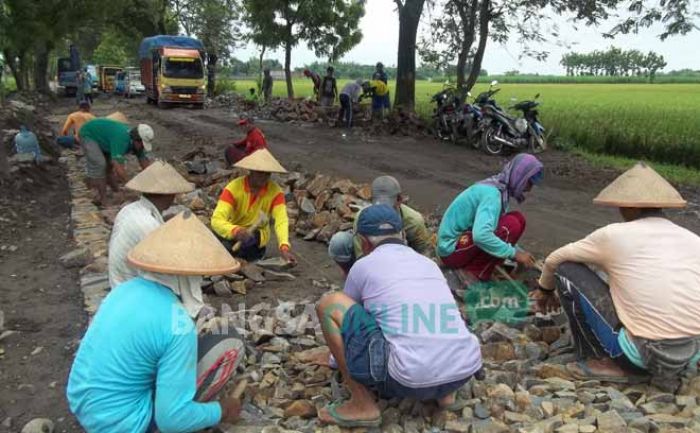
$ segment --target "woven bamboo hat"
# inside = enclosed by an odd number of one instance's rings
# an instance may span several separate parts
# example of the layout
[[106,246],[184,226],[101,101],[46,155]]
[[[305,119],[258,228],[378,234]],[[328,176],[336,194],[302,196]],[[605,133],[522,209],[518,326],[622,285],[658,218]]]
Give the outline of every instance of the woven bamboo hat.
[[173,275],[194,275],[199,276],[228,274],[238,270],[240,265],[206,226],[191,212],[182,212],[152,232],[129,252],[127,260],[132,266],[148,271]]
[[286,169],[280,164],[268,150],[263,148],[255,151],[251,154],[237,162],[234,166],[254,171],[274,173],[287,173]]
[[128,118],[121,112],[117,111],[105,116],[106,118],[117,121],[122,123],[129,124]]
[[125,187],[129,189],[143,193],[152,194],[177,194],[190,192],[194,190],[194,184],[190,183],[177,172],[174,167],[165,162],[160,160],[156,160],[127,183]]
[[638,162],[635,166],[625,172],[599,193],[593,202],[600,205],[620,207],[651,208],[680,208],[685,207],[687,203],[676,189],[652,168],[642,162]]

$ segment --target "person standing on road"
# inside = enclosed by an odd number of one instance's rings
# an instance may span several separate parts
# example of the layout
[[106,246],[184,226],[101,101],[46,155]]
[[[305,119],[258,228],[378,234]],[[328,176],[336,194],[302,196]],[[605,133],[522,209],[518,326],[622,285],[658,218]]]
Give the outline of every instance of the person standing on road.
[[262,90],[264,100],[267,104],[270,101],[272,93],[273,83],[273,79],[269,68],[265,68],[263,71]]
[[203,306],[201,287],[203,276],[229,274],[238,270],[241,265],[228,254],[212,234],[190,211],[179,214],[152,232],[129,252],[127,259],[132,266],[138,269],[139,276],[113,288],[102,302],[79,346],[69,375],[66,393],[70,409],[87,433],[118,432],[156,432],[181,433],[199,431],[223,422],[230,423],[237,419],[241,408],[240,400],[229,395],[216,402],[216,396],[231,377],[242,359],[243,341],[234,331],[198,334],[194,320]]
[[83,84],[83,91],[85,100],[91,105],[93,104],[92,89],[93,83],[93,78],[89,72],[87,68],[84,69]]
[[106,202],[106,192],[107,180],[115,192],[119,191],[119,182],[126,183],[127,179],[126,166],[126,155],[131,153],[137,156],[140,165],[143,170],[151,163],[148,155],[152,150],[152,144],[154,137],[153,129],[149,125],[141,124],[133,128],[122,122],[106,118],[95,118],[85,123],[80,130],[81,144],[85,150],[87,174],[89,185],[98,192],[94,202],[100,207]]
[[386,98],[388,94],[388,87],[386,83],[380,80],[372,80],[363,82],[363,95],[368,95],[372,97],[372,117],[382,119],[384,118]]
[[[426,226],[423,216],[417,211],[403,203],[403,198],[400,184],[394,177],[385,175],[376,178],[372,183],[372,204],[386,204],[393,207],[401,217],[403,230],[402,234],[408,246],[422,255],[431,256],[434,251],[434,245],[431,239],[431,235]],[[341,268],[346,275],[356,261],[363,256],[361,238],[357,232],[357,221],[364,209],[356,216],[353,231],[341,231],[334,234],[331,239],[328,247],[329,255]]]
[[508,206],[511,198],[515,198],[519,204],[525,200],[525,194],[543,179],[543,165],[535,156],[525,153],[521,153],[508,162],[500,173],[477,183],[471,186],[457,196],[447,209],[439,226],[437,244],[437,253],[444,264],[450,268],[462,270],[465,279],[485,281],[490,280],[495,267],[501,264],[507,259],[513,259],[524,266],[531,267],[535,266],[535,258],[529,253],[515,246],[525,230],[526,220],[523,214],[517,211],[508,212]]
[[79,145],[79,133],[80,129],[86,122],[95,118],[95,117],[90,111],[90,104],[84,100],[79,103],[79,110],[69,114],[57,139],[57,143],[62,146],[68,148],[73,148]]
[[386,93],[381,98],[377,95],[373,97],[373,109],[377,108],[378,109],[385,110],[383,109],[390,110],[391,108],[390,97],[390,93],[388,89],[388,76],[385,71],[383,63],[377,62],[375,71],[372,76],[372,80],[380,81],[384,83],[387,87]]
[[326,74],[321,82],[320,91],[321,92],[320,99],[321,106],[328,107],[333,106],[335,101],[338,96],[338,92],[336,79],[334,76],[334,69],[331,65],[327,69]]
[[233,165],[243,158],[250,155],[255,151],[260,149],[267,148],[266,138],[262,132],[255,124],[252,118],[243,118],[238,123],[239,127],[246,133],[246,137],[240,141],[234,142],[232,146],[228,147],[225,152],[225,158],[228,164],[229,165]]
[[354,106],[358,104],[363,91],[362,82],[361,78],[346,84],[341,91],[339,99],[340,101],[340,109],[338,115],[338,122],[344,122],[346,128],[352,128],[353,112]]
[[313,85],[314,99],[319,101],[320,97],[320,92],[321,84],[322,80],[319,74],[308,69],[304,69],[303,73],[305,77],[310,78],[312,81]]
[[115,217],[109,244],[109,278],[111,287],[115,287],[137,276],[137,270],[128,264],[126,254],[149,234],[165,223],[161,213],[171,206],[177,194],[187,193],[194,190],[194,185],[186,180],[170,165],[165,162],[157,160],[133,178],[124,187],[142,194],[140,199],[123,207]]
[[[248,261],[260,260],[265,254],[267,245],[271,238],[271,225],[273,224],[281,257],[294,264],[296,260],[292,253],[289,238],[289,227],[284,191],[278,184],[270,179],[272,173],[286,173],[286,171],[267,149],[259,149],[236,163],[235,167],[246,169],[249,173],[233,180],[223,189],[211,219],[212,229],[224,246],[234,255]],[[238,244],[240,249],[234,250]]]
[[78,104],[82,101],[84,100],[84,88],[83,84],[84,82],[84,78],[81,70],[77,70],[75,73],[76,87],[76,104]]
[[539,309],[546,312],[561,305],[568,317],[578,362],[567,365],[567,371],[578,379],[625,383],[633,376],[651,376],[654,384],[673,392],[680,383],[680,378],[687,369],[694,369],[700,358],[700,236],[671,222],[661,210],[669,208],[683,208],[688,204],[676,189],[645,163],[638,163],[611,183],[593,200],[594,204],[618,208],[624,222],[606,225],[582,239],[564,246],[551,253],[545,260],[540,280],[540,291],[532,296],[538,301]]
[[319,411],[319,421],[343,428],[376,427],[382,424],[381,413],[374,392],[384,399],[407,398],[423,401],[436,401],[439,408],[451,408],[456,402],[456,391],[482,369],[482,362],[479,341],[467,328],[459,313],[459,309],[440,269],[432,260],[417,253],[403,243],[400,217],[392,206],[382,204],[369,206],[359,216],[357,225],[365,256],[351,268],[342,292],[335,292],[322,297],[317,308],[317,315],[329,349],[339,367],[345,385],[350,392],[350,400],[333,402]]

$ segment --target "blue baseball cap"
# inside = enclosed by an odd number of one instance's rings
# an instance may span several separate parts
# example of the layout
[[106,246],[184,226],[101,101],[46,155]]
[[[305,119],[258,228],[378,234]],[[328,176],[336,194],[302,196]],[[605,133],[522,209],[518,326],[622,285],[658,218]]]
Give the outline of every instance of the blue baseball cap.
[[391,206],[384,204],[375,204],[363,209],[360,213],[357,223],[357,233],[366,236],[382,236],[401,232],[402,228],[402,221],[397,211]]

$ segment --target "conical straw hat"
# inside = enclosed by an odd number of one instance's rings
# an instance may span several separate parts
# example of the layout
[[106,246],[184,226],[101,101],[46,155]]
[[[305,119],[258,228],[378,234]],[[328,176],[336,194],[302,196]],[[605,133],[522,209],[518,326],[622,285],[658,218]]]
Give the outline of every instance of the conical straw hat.
[[106,116],[105,117],[109,119],[117,121],[122,123],[129,124],[129,122],[126,116],[121,112],[117,111]]
[[240,265],[206,226],[191,212],[182,212],[152,232],[129,252],[127,259],[129,263],[135,267],[152,272],[175,275],[216,275],[232,273],[239,269]]
[[599,193],[593,201],[596,204],[619,207],[656,208],[678,208],[685,207],[687,203],[673,186],[649,166],[639,161],[636,165],[621,175]]
[[143,193],[156,194],[177,194],[190,192],[194,190],[194,185],[181,176],[172,166],[165,162],[160,160],[156,160],[127,183],[125,187],[129,189]]
[[287,172],[268,150],[263,148],[255,151],[251,154],[237,162],[234,166],[254,171],[277,173],[285,173]]

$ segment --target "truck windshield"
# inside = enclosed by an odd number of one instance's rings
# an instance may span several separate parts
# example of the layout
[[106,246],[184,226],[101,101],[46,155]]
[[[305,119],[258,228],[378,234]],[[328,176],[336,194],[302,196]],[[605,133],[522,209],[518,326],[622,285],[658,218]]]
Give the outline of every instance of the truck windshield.
[[184,58],[170,57],[165,60],[164,65],[164,70],[163,72],[165,77],[174,78],[182,78],[186,79],[191,78],[203,78],[203,72],[202,63],[199,58]]

